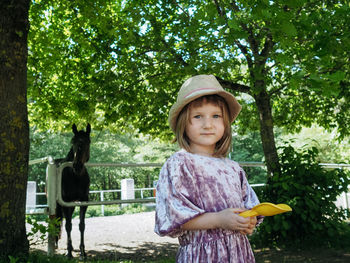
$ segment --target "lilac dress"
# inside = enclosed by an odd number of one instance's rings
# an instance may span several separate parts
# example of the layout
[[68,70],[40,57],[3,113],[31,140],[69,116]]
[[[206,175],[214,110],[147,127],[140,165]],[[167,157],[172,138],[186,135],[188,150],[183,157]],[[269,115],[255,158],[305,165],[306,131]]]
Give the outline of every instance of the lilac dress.
[[[206,157],[181,150],[170,157],[162,167],[157,185],[155,231],[160,236],[178,237],[180,245],[176,258],[176,262],[256,262],[247,236],[236,231],[220,229],[202,230],[181,230],[181,225],[194,218],[206,212],[216,212],[228,208],[251,208],[259,203],[257,196],[248,183],[244,172],[238,163],[226,158]],[[262,218],[258,218],[258,223],[262,222]]]

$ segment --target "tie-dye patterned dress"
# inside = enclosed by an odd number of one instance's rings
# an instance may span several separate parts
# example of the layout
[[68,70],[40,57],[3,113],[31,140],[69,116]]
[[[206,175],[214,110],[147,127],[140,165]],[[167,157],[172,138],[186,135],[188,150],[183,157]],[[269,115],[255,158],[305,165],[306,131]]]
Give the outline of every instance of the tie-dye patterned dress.
[[[176,262],[229,262],[233,263],[244,262],[256,262],[250,245],[247,236],[236,231],[220,229],[202,230],[180,230],[181,225],[194,218],[206,212],[217,212],[229,208],[251,208],[259,203],[257,196],[248,183],[244,172],[238,163],[226,158],[206,157],[181,150],[170,157],[162,167],[157,185],[156,206],[155,232],[161,236],[178,237],[180,245],[176,258]],[[262,218],[258,218],[258,223],[262,222]]]

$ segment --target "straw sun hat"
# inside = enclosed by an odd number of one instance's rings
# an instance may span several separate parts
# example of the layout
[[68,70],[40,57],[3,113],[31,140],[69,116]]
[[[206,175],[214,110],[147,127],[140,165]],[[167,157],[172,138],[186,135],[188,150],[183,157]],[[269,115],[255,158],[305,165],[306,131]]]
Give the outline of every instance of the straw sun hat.
[[176,124],[178,116],[183,108],[189,103],[198,98],[207,95],[211,95],[216,94],[224,98],[227,104],[230,115],[230,121],[231,123],[235,120],[239,113],[241,109],[241,105],[237,101],[235,97],[230,93],[225,91],[220,84],[216,78],[212,75],[198,75],[187,79],[181,87],[175,104],[171,107],[168,120],[171,128],[175,133],[176,129]]

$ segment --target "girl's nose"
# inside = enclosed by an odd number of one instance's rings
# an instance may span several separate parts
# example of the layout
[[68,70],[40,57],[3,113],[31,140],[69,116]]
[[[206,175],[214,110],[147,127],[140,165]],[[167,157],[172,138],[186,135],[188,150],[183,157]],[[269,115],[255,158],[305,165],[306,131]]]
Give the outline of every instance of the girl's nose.
[[203,127],[206,128],[211,128],[212,126],[212,120],[209,118],[203,118]]

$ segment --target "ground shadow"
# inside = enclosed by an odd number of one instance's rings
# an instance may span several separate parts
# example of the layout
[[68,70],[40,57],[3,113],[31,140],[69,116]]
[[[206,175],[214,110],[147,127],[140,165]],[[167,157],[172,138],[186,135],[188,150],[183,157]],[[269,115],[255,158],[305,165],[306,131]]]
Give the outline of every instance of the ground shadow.
[[[144,242],[135,247],[122,246],[105,242],[106,249],[92,250],[94,249],[87,250],[87,262],[102,261],[108,261],[119,262],[130,261],[134,263],[147,262],[175,262],[175,256],[178,248],[177,244],[165,242],[164,243]],[[256,260],[256,263],[278,263],[282,262],[289,263],[301,263],[308,262],[327,263],[331,262],[342,263],[346,263],[350,262],[350,253],[348,249],[343,249],[339,250],[318,248],[301,250],[295,249],[271,249],[267,248],[260,250],[256,249],[254,252]],[[75,259],[78,259],[79,250],[75,249],[73,254]],[[63,256],[63,250],[61,250],[56,254],[59,258]],[[35,249],[31,251],[39,251],[46,254],[46,251]]]
[[[87,256],[87,261],[114,261],[119,262],[123,261],[142,262],[159,262],[163,260],[163,259],[170,263],[173,258],[175,260],[176,253],[178,248],[177,244],[165,242],[164,243],[144,242],[145,243],[138,244],[137,247],[133,247],[121,246],[117,244],[108,243],[104,243],[107,249],[92,250],[94,249],[86,250]],[[65,255],[66,251],[64,250],[56,250],[56,256],[60,257]],[[74,248],[73,253],[73,258],[78,259],[79,257],[79,249]],[[39,249],[32,249],[33,252],[46,253],[46,251]]]
[[118,261],[131,260],[134,262],[140,262],[138,261],[147,262],[151,262],[157,260],[165,259],[169,259],[173,258],[175,261],[175,257],[178,247],[178,245],[171,243],[160,243],[147,242],[140,244],[136,247],[128,247],[120,246],[116,244],[106,244],[110,249],[102,251],[88,250],[87,252],[90,259],[97,260],[107,260]]

